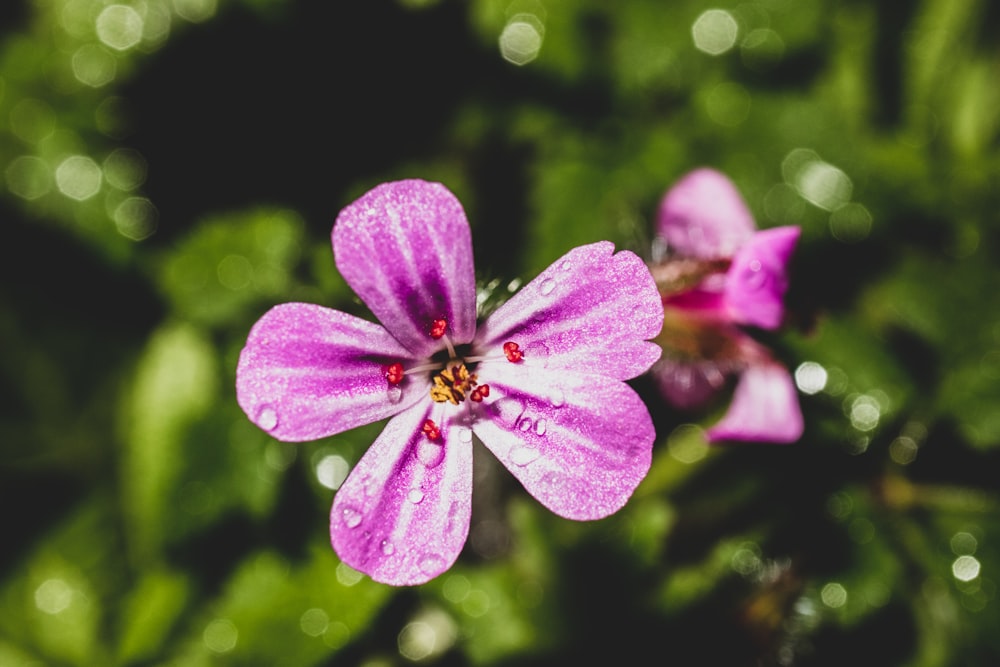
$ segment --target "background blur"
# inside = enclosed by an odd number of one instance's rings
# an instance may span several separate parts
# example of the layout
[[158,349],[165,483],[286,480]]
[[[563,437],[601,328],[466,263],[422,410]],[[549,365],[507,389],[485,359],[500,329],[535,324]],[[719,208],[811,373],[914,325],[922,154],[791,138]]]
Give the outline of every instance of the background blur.
[[[365,0],[5,0],[0,7],[0,226],[0,665],[541,665],[571,659],[725,665],[994,665],[999,663],[1000,473],[1000,4],[984,0],[671,0]],[[572,246],[607,238],[648,258],[658,198],[680,175],[705,164],[731,175],[761,226],[802,225],[789,300],[793,326],[764,339],[796,375],[807,427],[799,444],[704,447],[699,432],[725,408],[687,415],[664,408],[643,378],[633,383],[649,402],[659,433],[651,473],[621,513],[596,523],[573,523],[545,511],[486,453],[478,463],[470,541],[454,569],[421,588],[391,589],[342,566],[330,549],[327,528],[331,496],[382,424],[296,447],[274,441],[249,423],[234,401],[234,367],[249,328],[271,304],[299,299],[358,312],[361,308],[334,269],[328,234],[339,209],[379,182],[408,176],[442,181],[460,197],[472,224],[479,278],[501,292],[530,278]]]

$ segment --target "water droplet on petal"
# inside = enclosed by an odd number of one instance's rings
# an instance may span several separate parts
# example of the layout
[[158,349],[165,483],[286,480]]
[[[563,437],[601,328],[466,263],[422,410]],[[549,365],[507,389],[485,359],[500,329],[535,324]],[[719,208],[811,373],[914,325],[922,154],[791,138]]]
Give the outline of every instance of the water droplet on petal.
[[560,264],[559,268],[563,271],[568,271],[571,267],[571,262],[568,260],[563,260]]
[[383,540],[381,544],[381,550],[383,554],[387,556],[391,556],[395,552],[395,548],[393,544],[387,540]]
[[492,407],[497,411],[500,422],[508,426],[514,426],[517,422],[524,410],[524,404],[521,400],[511,397],[505,397],[493,402]]
[[414,504],[418,504],[422,501],[424,497],[424,493],[420,489],[414,488],[408,492],[407,498],[410,502]]
[[537,435],[541,436],[545,434],[547,427],[547,423],[545,419],[539,419],[535,426],[535,431]]
[[473,434],[471,429],[463,427],[458,432],[458,437],[461,442],[465,442],[467,443],[472,441]]
[[556,388],[551,391],[548,397],[550,404],[554,407],[558,408],[564,406],[566,401],[564,392],[560,389]]
[[390,403],[399,403],[402,398],[403,392],[401,388],[397,386],[390,386],[387,390],[387,397]]
[[544,297],[552,293],[556,286],[556,281],[550,278],[545,278],[539,286],[539,291]]
[[524,347],[524,358],[534,363],[536,363],[547,358],[550,354],[550,350],[547,345],[539,341],[533,341]]
[[440,464],[444,456],[444,447],[440,445],[422,438],[418,443],[416,447],[416,455],[419,461],[429,468],[432,468]]
[[257,423],[259,427],[265,430],[270,431],[276,428],[278,424],[278,415],[274,408],[269,405],[265,405],[260,408],[257,417]]
[[535,448],[527,446],[518,446],[511,451],[511,460],[515,465],[522,466],[526,466],[539,458],[540,452]]
[[350,528],[355,528],[359,526],[362,520],[362,514],[356,509],[352,507],[344,507],[342,510],[342,515],[345,525]]
[[519,422],[518,427],[522,432],[530,430],[532,426],[532,421],[529,417],[525,417]]
[[423,555],[418,563],[418,567],[424,574],[433,575],[440,573],[444,569],[445,563],[444,559],[438,554],[431,553]]

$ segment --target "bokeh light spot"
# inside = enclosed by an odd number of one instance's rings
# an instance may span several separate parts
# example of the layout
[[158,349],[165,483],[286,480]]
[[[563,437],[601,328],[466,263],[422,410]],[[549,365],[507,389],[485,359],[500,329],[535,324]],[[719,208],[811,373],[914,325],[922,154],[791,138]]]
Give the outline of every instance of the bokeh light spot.
[[492,603],[489,595],[483,590],[476,589],[470,591],[466,598],[462,601],[462,609],[468,616],[476,618],[481,617],[488,613]]
[[451,647],[456,639],[457,633],[454,622],[451,617],[439,610],[430,610],[421,613],[403,628],[397,638],[399,654],[412,661],[420,661],[441,655]]
[[846,603],[848,597],[846,589],[840,583],[832,582],[825,585],[822,589],[820,595],[822,602],[829,607],[834,609],[843,607]]
[[28,144],[36,144],[52,135],[56,127],[56,115],[52,108],[45,102],[34,98],[26,98],[14,105],[10,112],[10,124],[13,134]]
[[311,608],[304,612],[300,618],[300,628],[304,634],[313,637],[319,637],[327,632],[330,622],[329,616],[323,609],[317,608]]
[[96,33],[101,42],[114,49],[121,51],[127,50],[135,46],[141,41],[143,32],[143,20],[140,14],[134,9],[126,5],[116,4],[107,7],[99,14],[96,20]]
[[978,577],[980,574],[981,565],[978,559],[970,555],[961,555],[952,564],[952,572],[954,577],[961,582],[968,582]]
[[749,114],[752,100],[750,94],[742,85],[732,82],[723,82],[714,86],[706,98],[707,113],[712,120],[721,125],[729,127],[734,127],[742,123]]
[[41,611],[50,615],[54,615],[66,610],[72,602],[73,596],[73,590],[67,582],[58,578],[50,578],[43,582],[35,591],[34,596],[36,607]]
[[545,31],[543,22],[535,15],[528,13],[518,13],[511,17],[505,26],[499,37],[499,47],[502,57],[509,62],[519,66],[524,65],[536,59],[541,49]]
[[772,67],[782,59],[785,51],[785,45],[779,34],[774,30],[767,28],[758,28],[748,33],[741,43],[740,50],[743,63],[750,69],[757,71],[764,71]]
[[84,44],[75,51],[71,59],[71,68],[76,79],[85,85],[95,88],[99,88],[108,84],[114,80],[117,72],[117,60],[113,54],[98,44]]
[[881,415],[881,407],[878,401],[874,397],[867,395],[861,395],[856,397],[850,402],[849,417],[853,427],[860,431],[871,431],[878,425]]
[[454,603],[460,603],[469,595],[471,588],[471,584],[466,576],[454,574],[449,576],[445,581],[442,589],[442,593],[447,600]]
[[823,390],[826,386],[828,378],[828,374],[825,368],[817,362],[807,361],[800,364],[796,369],[794,373],[794,379],[799,390],[806,394],[813,395]]
[[11,161],[6,170],[5,175],[8,189],[14,194],[29,201],[37,199],[48,193],[52,189],[53,179],[51,170],[46,162],[37,156],[21,156]]
[[315,466],[315,473],[320,484],[329,489],[334,490],[338,490],[346,478],[350,470],[350,466],[346,460],[341,455],[326,455],[320,459],[319,463]]
[[350,628],[342,622],[338,621],[334,621],[329,623],[327,628],[323,635],[323,642],[328,646],[335,649],[340,648],[347,644],[351,637]]
[[113,214],[116,227],[120,234],[134,241],[140,241],[149,237],[155,232],[158,222],[158,211],[149,199],[142,197],[129,197],[118,205]]
[[953,553],[959,556],[966,555],[973,555],[976,551],[978,547],[978,541],[975,536],[965,531],[961,531],[954,534],[950,541],[950,547]]
[[360,582],[364,575],[360,572],[354,569],[345,563],[342,562],[338,564],[336,571],[336,576],[339,583],[344,586],[350,587],[355,585]]
[[199,23],[207,20],[215,14],[217,8],[217,4],[216,0],[173,0],[173,5],[175,13],[182,18],[193,23]]
[[55,174],[56,186],[65,196],[80,201],[85,200],[95,195],[100,190],[102,179],[102,173],[101,169],[94,160],[86,156],[77,155],[66,158],[57,168]]
[[865,206],[857,203],[849,203],[838,208],[831,214],[829,223],[831,232],[834,238],[845,243],[857,243],[867,238],[870,233],[872,225],[872,216]]
[[669,454],[675,459],[683,463],[692,464],[704,458],[709,453],[704,431],[695,424],[681,424],[668,436],[667,445]]
[[704,12],[697,18],[692,26],[691,32],[696,48],[710,55],[720,55],[732,49],[736,42],[738,34],[738,24],[735,18],[727,11],[719,9],[711,9]]
[[250,285],[253,279],[254,270],[252,265],[248,259],[241,255],[228,255],[219,262],[217,269],[217,276],[220,283],[226,288],[234,291],[238,291],[244,289]]
[[111,152],[104,160],[103,165],[105,180],[114,187],[123,191],[131,191],[137,189],[145,182],[147,174],[147,163],[142,154],[132,148],[120,148]]
[[890,444],[889,450],[890,458],[896,463],[902,465],[907,465],[911,463],[915,460],[918,450],[918,445],[913,438],[906,436],[901,436],[894,439]]
[[216,653],[226,653],[231,651],[236,647],[238,640],[238,631],[235,625],[229,619],[216,619],[208,624],[203,633],[203,642],[210,650]]
[[807,163],[799,172],[796,181],[796,186],[802,197],[811,203],[825,210],[834,211],[848,202],[852,194],[853,186],[851,181],[845,172],[824,161],[815,161]]

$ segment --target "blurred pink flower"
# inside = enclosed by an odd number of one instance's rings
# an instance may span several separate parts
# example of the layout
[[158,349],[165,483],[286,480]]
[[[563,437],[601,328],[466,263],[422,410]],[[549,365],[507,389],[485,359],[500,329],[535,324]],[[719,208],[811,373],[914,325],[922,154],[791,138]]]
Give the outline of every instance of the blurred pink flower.
[[801,231],[796,225],[757,231],[753,218],[731,180],[715,170],[704,168],[688,173],[665,194],[659,209],[657,232],[666,245],[667,257],[653,268],[664,306],[664,327],[659,339],[664,348],[664,356],[651,370],[664,398],[677,407],[687,409],[699,408],[723,390],[730,376],[738,377],[727,414],[706,432],[711,442],[730,441],[794,442],[802,435],[803,423],[794,382],[787,369],[762,345],[741,329],[741,325],[777,330],[784,317],[783,299],[788,287],[787,266]]
[[412,180],[381,184],[341,211],[332,232],[335,263],[344,278],[382,325],[316,305],[292,303],[275,306],[253,326],[237,366],[237,401],[251,420],[276,438],[288,441],[315,440],[388,417],[387,425],[335,495],[330,522],[332,545],[343,561],[380,582],[398,585],[421,584],[449,568],[461,551],[469,530],[472,487],[472,439],[474,433],[537,500],[560,516],[577,520],[599,519],[620,509],[649,470],[654,431],[646,406],[624,381],[647,371],[661,353],[651,340],[662,326],[662,311],[654,282],[644,262],[630,252],[613,253],[613,244],[604,242],[576,248],[554,263],[477,326],[474,272],[470,231],[463,209],[453,194],[440,184]]

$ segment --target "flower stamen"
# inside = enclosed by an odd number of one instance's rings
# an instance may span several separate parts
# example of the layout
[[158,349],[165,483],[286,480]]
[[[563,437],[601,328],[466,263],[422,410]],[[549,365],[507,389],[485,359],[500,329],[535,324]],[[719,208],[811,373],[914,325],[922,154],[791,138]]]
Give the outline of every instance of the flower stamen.
[[469,398],[474,402],[481,402],[484,398],[489,396],[490,388],[488,384],[482,384],[475,387],[471,393]]
[[466,394],[472,392],[477,385],[476,375],[470,373],[464,363],[459,362],[442,370],[433,377],[433,384],[430,389],[430,395],[433,401],[438,403],[449,402],[456,405],[465,400]]
[[511,341],[503,343],[503,350],[506,357],[509,362],[514,363],[521,361],[523,358],[523,351],[519,349],[520,347],[518,343]]
[[404,375],[404,369],[401,363],[395,362],[387,367],[385,371],[385,377],[389,384],[394,385],[398,385],[402,382]]
[[441,436],[440,428],[436,425],[434,421],[430,419],[426,419],[421,429],[428,440],[433,441],[439,440]]
[[444,336],[447,328],[447,320],[442,318],[433,320],[429,333],[432,338],[436,340]]

